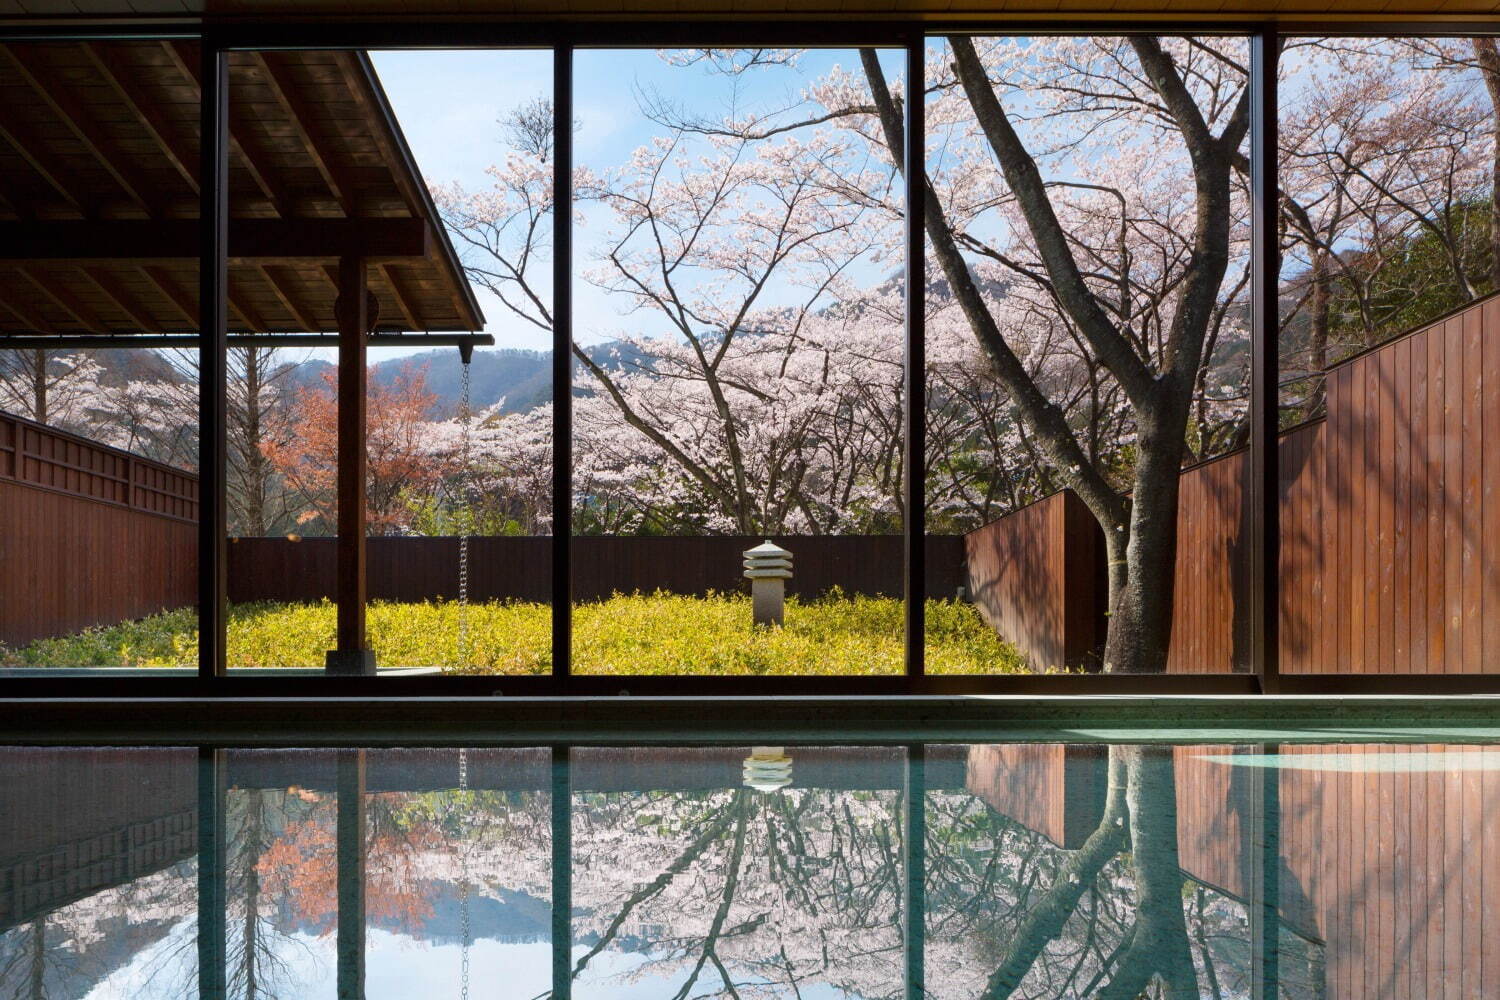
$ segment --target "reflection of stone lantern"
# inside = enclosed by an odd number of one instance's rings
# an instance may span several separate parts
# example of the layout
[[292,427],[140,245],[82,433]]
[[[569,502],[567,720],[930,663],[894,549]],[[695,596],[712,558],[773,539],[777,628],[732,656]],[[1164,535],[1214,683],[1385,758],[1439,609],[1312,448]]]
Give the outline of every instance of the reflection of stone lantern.
[[792,553],[768,541],[744,552],[744,576],[751,581],[753,612],[753,620],[756,625],[782,625],[784,620],[784,581],[792,577]]
[[764,792],[773,792],[790,785],[792,780],[792,759],[785,754],[783,747],[753,747],[751,756],[745,759],[743,769],[743,785]]

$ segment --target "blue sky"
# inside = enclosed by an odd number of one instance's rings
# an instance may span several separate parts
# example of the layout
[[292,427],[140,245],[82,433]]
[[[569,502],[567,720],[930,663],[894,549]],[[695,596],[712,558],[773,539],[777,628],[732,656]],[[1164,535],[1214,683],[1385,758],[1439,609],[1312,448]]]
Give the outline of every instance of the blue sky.
[[[431,185],[456,181],[472,191],[489,186],[484,168],[505,158],[505,146],[497,121],[509,110],[536,97],[551,97],[552,59],[547,50],[375,51],[371,56],[424,177]],[[723,115],[733,102],[763,110],[796,103],[804,86],[837,65],[857,66],[858,54],[852,49],[808,51],[795,68],[769,67],[733,79],[713,74],[701,66],[672,66],[654,49],[581,50],[575,53],[575,161],[598,169],[618,165],[654,134],[656,128],[639,113],[638,95],[651,92],[703,115]],[[575,333],[584,342],[606,339],[630,322],[598,291],[579,281],[575,286]],[[481,294],[480,300],[497,346],[550,350],[550,338],[509,317],[500,302]],[[586,266],[591,234],[587,224],[575,232],[575,260],[579,268]],[[899,77],[901,57],[895,50],[887,53],[887,73]],[[372,361],[383,360],[409,351],[372,350]]]

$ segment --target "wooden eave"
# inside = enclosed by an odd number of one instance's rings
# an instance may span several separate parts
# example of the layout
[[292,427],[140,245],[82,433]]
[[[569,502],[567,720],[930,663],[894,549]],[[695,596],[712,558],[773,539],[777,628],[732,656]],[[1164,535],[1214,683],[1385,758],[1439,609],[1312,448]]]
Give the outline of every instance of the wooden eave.
[[[0,334],[196,334],[199,119],[198,46],[181,40],[0,44]],[[357,253],[369,258],[369,284],[380,303],[377,331],[424,333],[481,331],[484,319],[367,55],[354,51],[235,53],[230,58],[230,193],[229,330],[237,333],[334,332],[338,257]]]
[[1282,25],[1344,22],[1357,29],[1375,18],[1384,21],[1411,19],[1483,27],[1500,9],[1500,0],[0,0],[0,18],[20,22],[95,21],[228,24],[277,20],[322,21],[376,19],[426,25],[438,20],[534,22],[654,22],[671,25],[688,20],[718,21],[851,20],[873,21],[916,20],[935,22],[1002,20],[1012,23],[1032,21],[1052,29],[1066,29],[1068,21],[1144,21],[1190,18],[1207,22],[1272,18]]

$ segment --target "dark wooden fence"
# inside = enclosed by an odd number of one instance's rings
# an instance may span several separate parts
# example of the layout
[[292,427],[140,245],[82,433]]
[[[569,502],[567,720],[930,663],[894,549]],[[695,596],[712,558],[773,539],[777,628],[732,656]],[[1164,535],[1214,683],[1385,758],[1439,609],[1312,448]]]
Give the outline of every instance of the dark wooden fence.
[[[963,539],[969,591],[976,607],[991,626],[1018,646],[1034,669],[1057,667],[1095,667],[1102,642],[1106,592],[1103,536],[1095,520],[1075,493],[1063,490],[967,534]],[[929,536],[929,547],[942,540],[942,536]]]
[[[743,590],[742,552],[765,540],[758,536],[606,537],[581,536],[574,539],[573,596],[578,601],[600,600],[616,593],[664,591],[692,595]],[[783,536],[775,540],[794,554],[794,576],[788,583],[788,593],[811,598],[838,586],[848,593],[900,597],[904,591],[901,536]],[[238,538],[229,547],[229,593],[231,601],[310,601],[334,595],[336,541],[331,538]],[[456,597],[458,576],[458,539],[452,538],[381,537],[368,539],[369,595],[374,600],[410,601]],[[548,601],[551,596],[550,540],[544,537],[478,537],[470,540],[470,599]],[[935,539],[927,554],[928,594],[950,598],[965,581],[962,537]]]
[[19,645],[37,639],[196,603],[197,479],[192,474],[6,413],[0,413],[0,643]]
[[[1500,299],[1492,297],[1335,367],[1327,376],[1327,419],[1285,434],[1281,452],[1281,671],[1288,673],[1475,673],[1500,671]],[[1179,558],[1170,672],[1221,672],[1246,667],[1248,533],[1240,501],[1247,493],[1248,456],[1242,451],[1185,472],[1179,512]]]
[[[1280,663],[1285,673],[1470,673],[1500,671],[1500,296],[1483,301],[1346,362],[1327,374],[1327,418],[1290,430],[1281,437]],[[1082,505],[1059,494],[978,529],[967,537],[968,570],[977,604],[991,623],[1039,666],[1068,662],[1104,634],[1102,539]],[[1173,628],[1167,664],[1171,673],[1222,673],[1247,670],[1248,664],[1248,452],[1241,450],[1187,469],[1180,486]]]

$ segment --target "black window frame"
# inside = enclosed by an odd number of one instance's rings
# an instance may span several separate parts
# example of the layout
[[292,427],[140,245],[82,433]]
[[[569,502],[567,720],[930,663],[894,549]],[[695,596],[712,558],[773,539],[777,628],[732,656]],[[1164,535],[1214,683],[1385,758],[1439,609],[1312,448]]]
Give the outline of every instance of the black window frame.
[[[1114,19],[1038,20],[1001,17],[950,21],[694,20],[515,21],[499,18],[446,21],[214,21],[177,28],[103,26],[0,29],[0,44],[51,41],[187,40],[202,44],[201,313],[199,592],[200,662],[196,677],[78,676],[59,668],[56,677],[17,677],[0,680],[0,698],[390,698],[516,696],[700,696],[1142,695],[1380,694],[1397,695],[1500,693],[1500,674],[1283,675],[1277,662],[1279,509],[1276,387],[1278,376],[1276,315],[1279,251],[1275,226],[1278,134],[1275,56],[1279,37],[1323,34],[1350,37],[1500,35],[1498,23],[1390,18],[1380,22],[1282,22],[1270,17],[1215,20],[1121,16]],[[1248,507],[1250,671],[1230,674],[933,676],[926,673],[922,592],[925,528],[924,330],[921,282],[907,280],[906,456],[905,582],[905,671],[900,675],[869,677],[584,676],[571,671],[571,394],[554,392],[553,672],[547,676],[280,677],[227,675],[224,662],[226,583],[225,459],[228,56],[239,51],[292,50],[551,49],[553,57],[555,119],[572,121],[572,56],[577,48],[782,45],[804,47],[875,46],[904,49],[908,79],[917,79],[929,37],[944,35],[1215,35],[1249,37],[1251,45],[1251,427]],[[571,226],[555,227],[553,385],[572,383]],[[921,274],[925,243],[918,172],[907,172],[906,274]],[[923,101],[908,102],[907,161],[923,159]],[[561,191],[571,178],[571,128],[556,129],[555,181]]]

